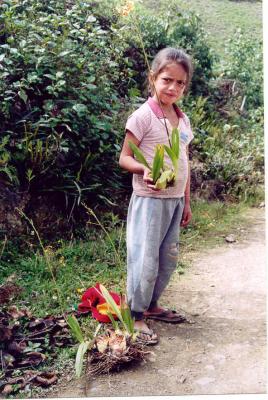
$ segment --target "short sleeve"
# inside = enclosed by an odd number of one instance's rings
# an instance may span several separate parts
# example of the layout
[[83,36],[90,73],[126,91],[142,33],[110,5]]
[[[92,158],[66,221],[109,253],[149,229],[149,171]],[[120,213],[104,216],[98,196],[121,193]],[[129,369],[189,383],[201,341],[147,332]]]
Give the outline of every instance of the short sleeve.
[[142,140],[144,135],[143,124],[142,120],[134,113],[130,115],[126,123],[126,128],[124,129],[131,131],[129,132],[133,133],[136,138],[140,141]]
[[125,129],[128,130],[140,141],[144,138],[144,136],[148,130],[149,124],[150,126],[150,115],[144,106],[142,107],[141,107],[130,115],[127,120]]

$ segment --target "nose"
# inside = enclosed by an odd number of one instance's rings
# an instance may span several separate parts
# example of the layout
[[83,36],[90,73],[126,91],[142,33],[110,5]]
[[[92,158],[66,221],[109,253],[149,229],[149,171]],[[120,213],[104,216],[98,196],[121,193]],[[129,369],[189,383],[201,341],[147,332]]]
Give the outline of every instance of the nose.
[[170,81],[169,90],[172,91],[177,92],[178,88],[178,86],[176,82],[177,81],[172,81],[171,83]]

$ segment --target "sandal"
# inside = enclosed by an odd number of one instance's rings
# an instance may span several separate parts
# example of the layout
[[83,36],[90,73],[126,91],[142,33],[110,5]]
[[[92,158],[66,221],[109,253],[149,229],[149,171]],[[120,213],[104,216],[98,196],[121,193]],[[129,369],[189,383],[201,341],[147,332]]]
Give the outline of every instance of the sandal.
[[157,334],[152,331],[153,330],[145,331],[141,330],[137,330],[138,334],[137,338],[136,340],[140,343],[146,345],[156,345],[158,342],[158,338]]
[[148,311],[144,312],[144,317],[148,319],[151,319],[163,321],[169,323],[173,323],[175,324],[187,322],[187,318],[183,315],[179,314],[174,310],[171,310],[167,309],[169,310],[165,310],[159,313],[151,313]]

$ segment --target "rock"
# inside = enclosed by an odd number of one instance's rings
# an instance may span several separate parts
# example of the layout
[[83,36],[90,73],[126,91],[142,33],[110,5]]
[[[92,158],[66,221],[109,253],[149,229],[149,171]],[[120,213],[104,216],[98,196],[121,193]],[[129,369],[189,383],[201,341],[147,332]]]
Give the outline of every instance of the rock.
[[225,237],[226,242],[231,243],[237,242],[236,241],[236,239],[234,235],[232,234],[229,235]]
[[261,202],[258,207],[260,208],[264,208],[265,206],[265,202]]
[[208,342],[207,347],[213,348],[211,347],[216,347],[211,343],[209,343]]
[[187,377],[183,375],[178,379],[178,383],[182,383],[181,384],[185,383],[185,382],[187,378]]

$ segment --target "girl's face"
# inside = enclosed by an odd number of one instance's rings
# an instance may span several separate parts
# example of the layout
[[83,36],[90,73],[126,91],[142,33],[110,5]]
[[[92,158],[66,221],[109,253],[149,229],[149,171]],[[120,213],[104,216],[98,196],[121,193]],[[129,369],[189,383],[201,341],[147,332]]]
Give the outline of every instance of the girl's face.
[[154,93],[153,98],[156,101],[160,100],[163,105],[170,106],[181,98],[184,92],[187,79],[187,74],[183,67],[179,64],[173,62],[167,65],[154,79],[154,83],[155,89],[158,95],[158,99],[156,93]]

